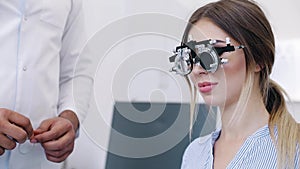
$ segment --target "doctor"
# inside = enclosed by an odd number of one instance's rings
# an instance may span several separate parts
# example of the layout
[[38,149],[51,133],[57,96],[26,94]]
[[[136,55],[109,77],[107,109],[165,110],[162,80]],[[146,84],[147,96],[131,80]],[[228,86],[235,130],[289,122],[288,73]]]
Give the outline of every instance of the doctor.
[[[61,163],[68,157],[73,150],[74,146],[74,142],[80,123],[86,115],[91,91],[92,79],[87,73],[86,69],[90,61],[87,59],[79,58],[85,61],[80,64],[77,62],[81,48],[86,39],[84,25],[81,0],[4,0],[0,2],[0,37],[1,41],[0,46],[0,81],[1,85],[0,90],[0,169],[57,169],[61,167]],[[80,88],[82,90],[74,92],[74,81],[85,86]],[[76,98],[79,94],[80,92],[80,97]]]

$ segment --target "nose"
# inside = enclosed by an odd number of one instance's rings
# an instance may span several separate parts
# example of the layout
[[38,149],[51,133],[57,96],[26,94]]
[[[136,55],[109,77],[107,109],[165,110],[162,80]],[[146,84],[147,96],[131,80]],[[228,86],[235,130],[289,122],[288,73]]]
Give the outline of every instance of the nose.
[[192,72],[190,72],[194,75],[207,74],[209,73],[199,64],[194,64],[193,67]]

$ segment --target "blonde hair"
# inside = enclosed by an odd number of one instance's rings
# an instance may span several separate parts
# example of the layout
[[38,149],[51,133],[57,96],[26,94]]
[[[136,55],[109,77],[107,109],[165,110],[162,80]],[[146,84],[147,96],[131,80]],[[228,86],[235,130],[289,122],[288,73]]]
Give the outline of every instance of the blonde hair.
[[[246,80],[239,99],[237,111],[243,108],[242,107],[243,103],[247,102],[251,92],[254,81],[254,74],[250,72],[256,65],[260,66],[261,70],[259,73],[259,84],[261,95],[264,100],[266,108],[270,115],[269,122],[269,127],[271,135],[277,148],[278,168],[294,168],[295,159],[299,149],[297,149],[300,139],[300,124],[298,124],[288,111],[285,99],[286,94],[284,90],[270,78],[270,76],[274,62],[275,56],[275,42],[273,33],[269,22],[261,9],[254,1],[246,0],[221,0],[216,2],[210,3],[200,8],[193,13],[186,28],[182,41],[185,43],[192,25],[202,18],[208,18],[224,31],[232,38],[236,40],[237,42],[246,46],[244,50],[246,63]],[[191,122],[193,122],[194,116],[196,98],[195,86],[194,88],[188,77],[186,77],[191,91]]]

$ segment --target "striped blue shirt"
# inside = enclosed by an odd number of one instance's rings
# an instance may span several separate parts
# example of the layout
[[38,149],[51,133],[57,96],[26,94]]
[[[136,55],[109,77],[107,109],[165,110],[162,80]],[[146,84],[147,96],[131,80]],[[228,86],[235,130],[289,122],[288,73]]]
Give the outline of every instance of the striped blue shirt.
[[[255,133],[248,137],[230,163],[228,164],[227,169],[277,169],[277,151],[275,146],[272,141],[269,129],[267,125],[254,132]],[[215,142],[220,134],[220,129],[211,134],[206,136],[195,139],[187,148],[183,156],[181,169],[212,169],[214,157],[213,156],[213,147]],[[299,158],[297,154],[295,165],[295,169],[299,169],[299,164],[298,162]]]

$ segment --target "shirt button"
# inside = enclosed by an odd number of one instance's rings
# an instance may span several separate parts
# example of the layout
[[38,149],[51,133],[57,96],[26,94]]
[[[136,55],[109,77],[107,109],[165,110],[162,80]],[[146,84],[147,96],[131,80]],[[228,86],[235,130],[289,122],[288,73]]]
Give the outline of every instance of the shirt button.
[[23,71],[26,71],[27,69],[27,67],[25,65],[23,68]]
[[23,20],[26,21],[27,21],[28,18],[25,16],[23,16]]

